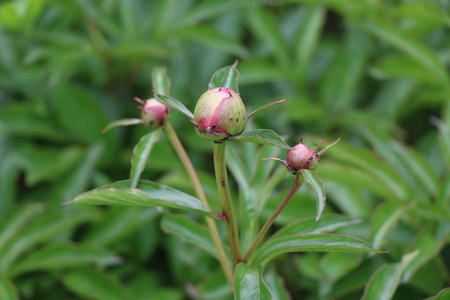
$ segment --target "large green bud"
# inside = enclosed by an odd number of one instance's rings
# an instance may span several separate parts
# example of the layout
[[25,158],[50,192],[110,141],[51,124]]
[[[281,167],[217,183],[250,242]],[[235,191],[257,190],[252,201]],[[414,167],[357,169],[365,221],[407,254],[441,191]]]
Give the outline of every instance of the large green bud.
[[246,110],[242,100],[236,92],[230,89],[222,87],[211,89],[204,93],[197,102],[194,113],[194,119],[190,121],[195,124],[196,131],[200,137],[216,141],[223,140],[231,136],[238,135],[244,130],[247,121]]

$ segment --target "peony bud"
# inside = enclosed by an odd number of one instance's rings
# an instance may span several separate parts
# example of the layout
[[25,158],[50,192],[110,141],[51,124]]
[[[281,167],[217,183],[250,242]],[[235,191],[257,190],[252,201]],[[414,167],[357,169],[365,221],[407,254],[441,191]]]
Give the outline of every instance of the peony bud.
[[142,104],[142,106],[138,106],[141,110],[142,119],[144,123],[147,127],[154,128],[159,127],[163,125],[170,112],[170,108],[159,102],[153,98],[146,100],[142,100],[138,98],[135,98],[136,101]]
[[286,166],[290,171],[297,172],[303,169],[313,170],[317,168],[319,160],[319,156],[317,152],[315,152],[308,147],[303,144],[301,139],[300,143],[293,147],[288,153],[286,160]]
[[228,137],[240,134],[245,128],[247,120],[246,113],[246,109],[240,96],[234,91],[227,88],[221,87],[211,89],[204,93],[197,102],[194,113],[194,120],[190,120],[195,126],[197,132],[200,137],[211,140],[218,141],[228,138]]

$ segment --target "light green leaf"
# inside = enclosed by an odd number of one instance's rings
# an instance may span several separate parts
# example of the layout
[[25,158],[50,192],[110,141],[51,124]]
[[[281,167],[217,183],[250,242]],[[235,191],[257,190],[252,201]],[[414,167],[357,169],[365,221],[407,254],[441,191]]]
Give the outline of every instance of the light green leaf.
[[264,281],[262,274],[262,266],[251,267],[243,263],[239,263],[236,267],[235,271],[234,280],[234,292],[236,300],[267,300],[272,299],[271,292]]
[[7,300],[18,300],[19,298],[15,287],[9,278],[5,275],[0,275],[0,299]]
[[171,97],[160,95],[156,93],[154,93],[155,98],[160,102],[181,112],[190,118],[193,119],[194,117],[193,113],[189,110],[179,101]]
[[152,85],[155,92],[162,95],[170,95],[170,87],[171,83],[170,80],[167,75],[167,69],[162,67],[156,67],[153,69],[152,76]]
[[10,272],[14,277],[24,273],[39,271],[59,270],[73,267],[83,265],[93,264],[101,266],[105,266],[118,264],[122,262],[122,258],[107,250],[88,245],[77,245],[70,243],[62,243],[58,244],[51,244],[39,250],[34,252],[23,260],[13,266]]
[[284,278],[280,275],[274,270],[273,269],[269,271],[265,270],[264,275],[265,282],[266,282],[272,294],[272,299],[275,300],[291,300],[291,297],[289,292],[285,286],[284,283]]
[[236,68],[238,62],[236,61],[233,65],[227,66],[216,71],[213,75],[208,85],[208,88],[211,89],[219,87],[225,87],[233,90],[238,93],[239,93],[238,81],[240,74]]
[[124,300],[131,299],[131,296],[128,290],[114,277],[102,271],[92,268],[80,268],[64,274],[62,280],[65,286],[80,297],[89,299],[102,300],[106,299],[111,300]]
[[245,142],[270,145],[278,147],[289,150],[291,147],[285,143],[281,137],[275,132],[271,130],[267,129],[258,129],[246,132],[232,138],[232,140],[237,140]]
[[400,282],[401,276],[404,270],[414,259],[418,253],[418,250],[404,255],[400,263],[386,264],[379,268],[372,276],[369,281],[366,285],[363,297],[360,299],[365,300],[387,300],[391,299],[395,292]]
[[130,185],[131,189],[137,187],[141,175],[144,170],[148,160],[149,156],[154,144],[158,142],[160,137],[161,129],[160,127],[153,131],[143,136],[140,140],[136,145],[133,151],[133,155],[131,161]]
[[322,214],[325,207],[326,200],[326,196],[324,187],[322,182],[319,177],[315,171],[309,170],[303,169],[305,170],[301,170],[306,182],[311,185],[316,196],[316,208],[317,206],[316,221],[318,221],[319,220]]
[[315,234],[333,231],[335,229],[359,223],[361,221],[346,216],[338,215],[323,215],[319,221],[317,221],[313,218],[301,220],[291,223],[287,225],[274,234],[270,239],[273,239],[285,236],[293,235],[308,234]]
[[16,0],[12,1],[3,2],[0,8],[0,23],[12,29],[19,30],[25,30],[30,29],[33,24],[44,8],[45,2],[44,0]]
[[270,240],[262,246],[251,256],[250,261],[251,264],[266,263],[277,255],[290,252],[302,252],[306,251],[315,252],[373,252],[382,253],[382,251],[375,249],[368,243],[360,239],[342,235],[324,234],[312,234],[308,235],[286,236]]
[[214,216],[211,212],[207,210],[200,200],[173,188],[150,181],[141,180],[136,188],[129,188],[130,181],[126,180],[113,183],[109,185],[83,193],[65,204],[83,204],[106,205],[139,206],[148,206],[152,207],[157,206],[196,211],[207,215]]
[[217,257],[217,252],[215,247],[212,241],[211,236],[207,228],[193,221],[185,216],[178,215],[166,213],[164,213],[161,223],[161,228],[167,233],[175,235],[179,237],[185,241],[193,244],[198,246],[206,251],[215,257]]
[[450,299],[450,288],[446,288],[442,290],[441,290],[438,295],[424,299],[425,300],[445,300]]
[[122,119],[114,121],[108,124],[102,131],[102,133],[105,133],[111,129],[116,127],[123,126],[135,125],[140,124],[144,124],[143,120],[142,119],[132,118],[128,118],[126,119]]

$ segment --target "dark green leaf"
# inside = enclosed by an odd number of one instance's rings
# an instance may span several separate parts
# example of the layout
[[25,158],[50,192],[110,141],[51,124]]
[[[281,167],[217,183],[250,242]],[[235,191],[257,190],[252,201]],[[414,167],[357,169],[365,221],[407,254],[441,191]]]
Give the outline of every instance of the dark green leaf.
[[167,75],[167,69],[162,67],[156,67],[153,69],[152,76],[152,85],[155,92],[161,95],[170,95],[170,87],[171,83],[170,80]]
[[148,206],[152,207],[157,206],[197,211],[204,214],[212,216],[212,213],[206,209],[204,205],[198,199],[173,188],[150,181],[141,180],[136,188],[129,188],[130,181],[121,181],[81,194],[71,201],[64,204],[83,204],[106,205],[141,206]]
[[63,282],[65,286],[80,297],[85,298],[99,300],[124,300],[131,299],[131,296],[128,290],[114,277],[106,273],[93,268],[81,268],[64,274],[63,278]]
[[142,120],[143,119],[132,118],[128,118],[126,119],[122,119],[114,121],[108,124],[102,131],[102,133],[105,133],[111,129],[120,126],[126,126],[140,124],[144,124]]
[[446,288],[442,290],[441,290],[438,295],[424,299],[425,300],[445,300],[450,299],[450,288]]
[[372,276],[369,282],[367,283],[362,300],[390,300],[394,294],[395,291],[400,282],[401,276],[404,270],[414,259],[418,253],[417,251],[406,254],[402,257],[402,261],[400,263],[386,264],[377,270]]
[[302,172],[306,182],[311,185],[312,188],[315,193],[316,197],[316,208],[317,206],[316,221],[318,221],[319,220],[322,214],[325,207],[326,200],[326,196],[324,187],[322,182],[319,177],[315,171],[303,169]]
[[289,252],[301,252],[305,251],[318,252],[373,252],[382,253],[382,251],[375,249],[368,243],[362,240],[348,236],[327,234],[313,234],[309,235],[287,236],[270,240],[262,246],[251,256],[250,261],[253,264],[262,263],[266,263],[277,255]]
[[15,287],[9,278],[5,275],[0,275],[0,299],[9,300],[18,300],[19,298]]
[[113,265],[121,263],[122,259],[113,253],[104,249],[88,245],[77,245],[70,243],[62,243],[60,244],[51,244],[39,250],[34,252],[23,260],[16,264],[12,267],[10,273],[15,276],[25,273],[40,270],[40,271],[59,270],[69,268],[76,266],[92,264],[103,266]]
[[138,184],[141,175],[144,170],[148,160],[150,153],[152,149],[153,145],[159,141],[160,134],[161,132],[161,128],[158,128],[153,131],[143,136],[140,140],[136,145],[133,151],[133,155],[131,161],[130,186],[131,188],[135,188]]
[[239,93],[238,81],[240,74],[238,70],[236,69],[237,65],[237,60],[233,65],[227,66],[216,71],[213,75],[208,85],[208,88],[211,89],[219,87],[225,87],[233,90]]
[[234,292],[236,300],[267,300],[272,299],[272,295],[264,280],[262,276],[262,266],[251,267],[243,263],[239,263],[236,267],[235,271],[234,280]]
[[270,145],[278,147],[285,149],[291,149],[291,147],[285,143],[279,135],[273,131],[268,129],[257,129],[251,131],[245,132],[240,135],[233,137],[232,141],[233,140],[237,140],[245,142]]
[[349,217],[340,215],[325,215],[318,221],[312,218],[298,221],[291,223],[284,227],[274,234],[271,238],[272,239],[278,238],[284,236],[306,234],[314,234],[328,232],[335,230],[335,229],[355,224],[360,223],[360,220],[355,220]]
[[160,95],[156,93],[154,93],[155,98],[160,102],[181,112],[190,118],[193,119],[194,117],[193,113],[186,108],[181,102],[173,98],[166,96]]

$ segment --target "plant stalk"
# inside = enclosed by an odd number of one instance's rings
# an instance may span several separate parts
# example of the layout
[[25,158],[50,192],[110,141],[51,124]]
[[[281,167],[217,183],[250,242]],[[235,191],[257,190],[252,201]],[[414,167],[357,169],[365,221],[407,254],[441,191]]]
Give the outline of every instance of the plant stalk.
[[243,260],[246,263],[255,249],[259,244],[276,218],[286,206],[289,202],[292,197],[298,190],[302,186],[304,179],[302,175],[297,174],[294,183],[289,192],[285,198],[266,222],[263,226],[259,232],[250,248],[247,252]]
[[229,237],[231,254],[233,267],[241,260],[240,245],[239,238],[235,216],[230,193],[227,172],[225,157],[226,143],[214,143],[214,164],[216,180],[217,185],[222,206],[222,212],[226,219],[227,229]]
[[[194,188],[199,199],[209,211],[210,209],[207,199],[196,172],[188,156],[177,135],[172,126],[167,122],[163,127],[168,138],[184,166],[194,186]],[[215,222],[212,218],[206,217],[206,222],[214,244],[218,254],[219,261],[228,281],[230,285],[232,285],[233,279],[233,275],[225,253],[222,241],[220,238],[217,226]]]

